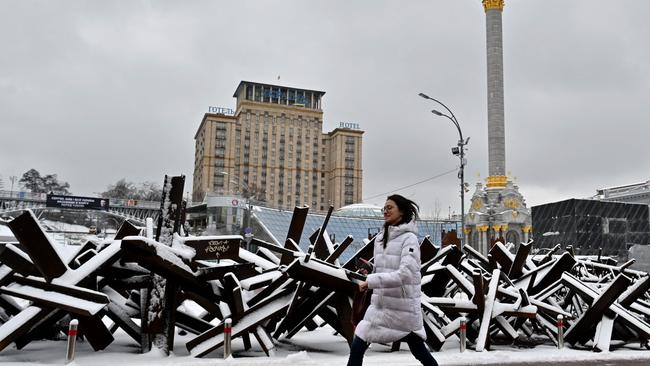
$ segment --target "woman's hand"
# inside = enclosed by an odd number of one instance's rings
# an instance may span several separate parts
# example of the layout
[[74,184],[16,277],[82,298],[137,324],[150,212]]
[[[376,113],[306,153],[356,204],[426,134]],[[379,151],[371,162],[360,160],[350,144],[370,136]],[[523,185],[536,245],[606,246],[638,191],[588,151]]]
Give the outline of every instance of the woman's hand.
[[363,281],[358,284],[360,292],[363,292],[367,290],[368,288],[368,283],[367,281]]

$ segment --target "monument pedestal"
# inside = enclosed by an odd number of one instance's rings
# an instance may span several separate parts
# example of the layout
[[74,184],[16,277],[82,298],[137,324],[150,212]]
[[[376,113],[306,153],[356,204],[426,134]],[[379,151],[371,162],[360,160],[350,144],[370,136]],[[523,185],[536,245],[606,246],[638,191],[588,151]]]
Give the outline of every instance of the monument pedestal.
[[500,241],[505,244],[512,243],[517,247],[521,243],[527,243],[530,239],[532,219],[530,209],[526,207],[525,201],[515,184],[504,177],[496,179],[489,177],[485,188],[482,183],[477,183],[475,191],[471,199],[470,209],[465,219],[466,226],[465,231],[468,244],[486,256],[495,242]]

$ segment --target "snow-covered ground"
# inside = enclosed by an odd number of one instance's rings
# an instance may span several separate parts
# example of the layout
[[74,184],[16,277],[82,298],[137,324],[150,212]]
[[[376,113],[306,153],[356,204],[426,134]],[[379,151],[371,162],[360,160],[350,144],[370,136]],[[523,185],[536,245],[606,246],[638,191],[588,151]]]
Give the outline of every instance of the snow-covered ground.
[[7,241],[15,241],[15,238],[12,231],[9,228],[9,227],[4,224],[0,223],[0,242]]
[[63,231],[71,233],[83,233],[87,234],[89,231],[89,227],[82,225],[75,224],[71,224],[63,222],[50,220],[44,219],[46,220],[39,220],[39,222],[44,229],[48,230],[59,231]]
[[[71,224],[49,220],[40,220],[39,223],[55,243],[64,246],[78,246],[83,244],[91,238],[98,238],[94,235],[89,234],[89,228],[83,225]],[[15,242],[16,240],[12,232],[6,224],[0,223],[0,242]],[[108,233],[114,235],[115,231],[113,229],[113,233]]]
[[[223,360],[223,350],[219,349],[201,359],[191,357],[184,346],[191,335],[179,336],[175,337],[175,348],[173,354],[167,357],[155,350],[146,354],[139,354],[139,346],[120,330],[115,334],[116,340],[106,349],[100,352],[93,352],[91,347],[85,342],[78,343],[76,357],[73,365],[104,366],[161,366],[165,365],[184,366],[221,364],[227,366],[240,366],[257,365],[261,366],[344,365],[347,361],[348,347],[342,336],[334,335],[332,329],[326,326],[310,332],[306,331],[301,332],[289,340],[281,338],[276,344],[275,354],[271,357],[266,357],[253,338],[253,348],[247,352],[243,351],[243,346],[240,339],[233,341],[234,358]],[[599,353],[583,350],[568,349],[558,350],[550,345],[543,345],[532,348],[518,348],[511,346],[494,346],[492,351],[478,352],[470,350],[460,354],[456,337],[447,340],[442,350],[433,354],[440,365],[503,364],[518,362],[549,362],[583,360],[595,361],[599,360],[608,361],[630,359],[647,359],[650,365],[650,350],[634,349],[632,345],[611,352]],[[0,352],[0,365],[60,365],[65,361],[66,341],[35,341],[18,351],[13,344]],[[372,366],[405,365],[420,365],[404,344],[399,352],[390,352],[390,347],[374,343],[366,354],[364,365]]]

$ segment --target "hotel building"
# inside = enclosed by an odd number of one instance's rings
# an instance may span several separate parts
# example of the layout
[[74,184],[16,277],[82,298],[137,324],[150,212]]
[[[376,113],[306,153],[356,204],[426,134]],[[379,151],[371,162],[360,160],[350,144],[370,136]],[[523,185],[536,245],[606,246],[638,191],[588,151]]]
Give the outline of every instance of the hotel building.
[[325,211],[331,204],[336,208],[362,201],[362,132],[355,123],[342,123],[331,132],[323,133],[323,119],[322,98],[326,92],[245,81],[241,81],[233,95],[236,100],[236,109],[210,107],[209,112],[204,114],[195,136],[195,163],[193,185],[193,202],[203,202],[207,195],[225,196],[234,195],[248,197],[257,204],[275,208],[291,209],[297,205],[308,205],[312,210]]

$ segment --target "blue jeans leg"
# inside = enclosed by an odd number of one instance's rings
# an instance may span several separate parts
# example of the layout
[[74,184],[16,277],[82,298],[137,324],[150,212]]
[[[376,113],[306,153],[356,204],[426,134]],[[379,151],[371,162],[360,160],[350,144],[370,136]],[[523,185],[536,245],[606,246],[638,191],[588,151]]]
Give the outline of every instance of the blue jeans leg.
[[349,360],[348,361],[347,366],[362,366],[364,356],[365,352],[369,346],[364,340],[356,336],[354,336],[351,347],[350,352]]
[[438,366],[436,361],[428,350],[424,342],[424,340],[414,333],[410,333],[410,334],[401,340],[407,342],[408,345],[411,352],[416,359],[420,361],[423,366]]

